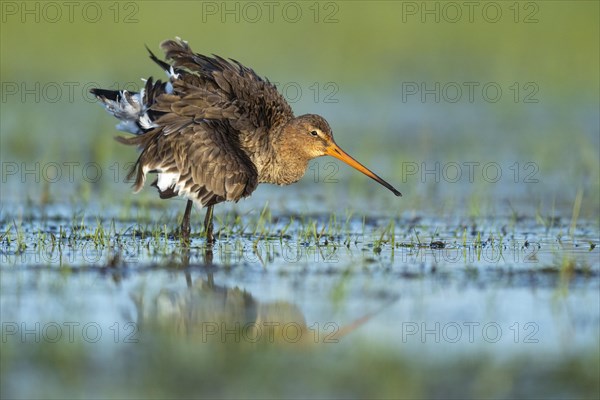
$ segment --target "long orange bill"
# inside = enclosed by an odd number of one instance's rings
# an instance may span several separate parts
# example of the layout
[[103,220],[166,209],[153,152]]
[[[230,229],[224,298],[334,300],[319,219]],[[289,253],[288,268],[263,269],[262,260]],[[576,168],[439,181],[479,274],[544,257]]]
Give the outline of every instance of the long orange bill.
[[344,162],[359,171],[371,178],[390,190],[397,196],[402,196],[402,194],[384,180],[361,164],[345,152],[335,143],[331,143],[327,149],[327,154],[336,158]]

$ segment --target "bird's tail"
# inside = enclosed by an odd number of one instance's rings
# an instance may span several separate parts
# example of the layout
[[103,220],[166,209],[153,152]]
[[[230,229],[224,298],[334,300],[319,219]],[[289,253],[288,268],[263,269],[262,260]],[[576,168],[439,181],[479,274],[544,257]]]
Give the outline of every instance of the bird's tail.
[[153,78],[149,78],[146,82],[145,87],[138,93],[125,90],[108,90],[96,88],[89,90],[104,106],[108,112],[120,120],[117,129],[122,131],[140,135],[151,130],[157,126],[154,122],[158,115],[150,109],[154,102],[156,97],[167,90],[166,84],[159,81],[153,82]]

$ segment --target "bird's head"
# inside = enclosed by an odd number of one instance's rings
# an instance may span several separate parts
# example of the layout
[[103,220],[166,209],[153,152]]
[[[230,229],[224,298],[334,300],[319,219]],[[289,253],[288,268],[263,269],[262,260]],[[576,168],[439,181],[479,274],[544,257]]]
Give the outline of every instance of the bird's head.
[[344,151],[335,143],[332,131],[328,123],[323,117],[313,114],[305,114],[290,120],[283,129],[282,139],[287,145],[289,150],[295,152],[299,156],[308,160],[318,157],[328,155],[332,156],[342,161],[373,179],[390,190],[397,196],[401,196],[401,193],[394,188],[388,183],[354,159]]

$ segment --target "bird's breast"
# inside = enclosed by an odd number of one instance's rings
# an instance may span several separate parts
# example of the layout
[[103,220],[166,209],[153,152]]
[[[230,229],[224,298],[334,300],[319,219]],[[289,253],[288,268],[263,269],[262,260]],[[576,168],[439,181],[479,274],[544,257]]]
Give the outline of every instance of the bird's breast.
[[263,163],[256,164],[259,177],[259,183],[268,183],[282,185],[288,185],[296,182],[302,178],[306,170],[307,164],[306,162],[298,162],[295,160],[279,160],[276,158]]

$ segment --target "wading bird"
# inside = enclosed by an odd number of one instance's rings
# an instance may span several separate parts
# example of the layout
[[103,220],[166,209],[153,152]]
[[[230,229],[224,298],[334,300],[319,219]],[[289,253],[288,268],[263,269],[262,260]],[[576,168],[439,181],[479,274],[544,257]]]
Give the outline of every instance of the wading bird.
[[116,128],[136,135],[130,138],[116,137],[119,142],[140,147],[141,153],[129,174],[130,179],[135,177],[134,188],[136,193],[143,187],[148,173],[157,173],[157,178],[152,185],[156,187],[162,200],[177,196],[188,199],[181,226],[182,237],[189,239],[191,210],[194,203],[207,209],[204,225],[208,242],[213,243],[212,228],[213,205],[225,201],[236,201],[251,194],[259,183],[286,185],[296,182],[303,176],[311,159],[326,155],[335,157],[365,174],[390,190],[397,196],[401,196],[400,192],[347,154],[335,142],[329,124],[320,115],[308,114],[295,117],[291,108],[273,84],[257,75],[253,70],[232,59],[226,60],[218,56],[210,57],[192,52],[187,42],[178,38],[161,43],[167,61],[160,60],[148,49],[151,59],[169,75],[166,82],[149,78],[139,93],[98,89],[91,90],[109,112],[121,121]]

